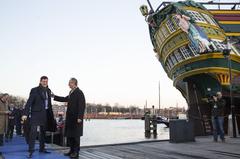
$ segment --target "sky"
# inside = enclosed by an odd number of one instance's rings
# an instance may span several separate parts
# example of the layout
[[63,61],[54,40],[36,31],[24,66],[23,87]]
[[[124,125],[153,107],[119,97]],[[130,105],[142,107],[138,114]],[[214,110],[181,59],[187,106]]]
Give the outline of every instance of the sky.
[[[164,108],[173,106],[186,107],[187,105],[180,92],[173,87],[173,82],[167,76],[161,65],[155,56],[150,39],[147,25],[139,10],[140,5],[146,4],[146,0],[40,0],[0,0],[0,60],[0,91],[27,98],[29,94],[30,89],[38,85],[40,76],[45,75],[49,76],[49,86],[54,94],[66,96],[69,93],[68,82],[71,77],[76,77],[79,82],[79,86],[85,94],[87,102],[92,103],[113,104],[118,103],[120,105],[129,106],[134,105],[143,107],[147,99],[149,107],[153,105],[158,105],[158,83],[160,80],[161,86],[161,107]],[[154,7],[158,4],[159,0],[152,0]]]

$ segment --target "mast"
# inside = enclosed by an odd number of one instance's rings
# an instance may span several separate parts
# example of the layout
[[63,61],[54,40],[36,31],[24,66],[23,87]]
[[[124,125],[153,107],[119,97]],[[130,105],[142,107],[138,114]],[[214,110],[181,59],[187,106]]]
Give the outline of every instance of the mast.
[[154,10],[150,1],[151,0],[147,0],[148,3],[151,10],[154,11]]

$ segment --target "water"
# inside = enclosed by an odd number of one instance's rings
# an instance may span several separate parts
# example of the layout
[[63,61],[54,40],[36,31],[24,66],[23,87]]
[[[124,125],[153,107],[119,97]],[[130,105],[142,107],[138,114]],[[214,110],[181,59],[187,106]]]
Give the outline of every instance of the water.
[[[134,142],[150,140],[156,140],[154,139],[147,139],[145,138],[144,129],[144,121],[142,120],[91,120],[89,121],[84,121],[84,134],[82,138],[81,136],[81,145],[84,146],[98,145],[109,144],[123,143]],[[158,135],[156,139],[158,140],[162,140],[169,139],[169,129],[164,127],[166,126],[158,123]]]

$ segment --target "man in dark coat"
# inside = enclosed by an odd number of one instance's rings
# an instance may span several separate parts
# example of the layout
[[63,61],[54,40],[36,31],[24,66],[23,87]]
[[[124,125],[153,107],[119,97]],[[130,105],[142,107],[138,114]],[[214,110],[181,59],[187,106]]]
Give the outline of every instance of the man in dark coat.
[[16,106],[14,110],[15,114],[15,118],[16,132],[17,135],[22,135],[22,129],[21,118],[22,114],[23,116],[21,108],[17,107]]
[[78,83],[76,78],[71,78],[69,82],[69,86],[71,90],[68,96],[64,97],[61,97],[53,95],[54,96],[54,100],[61,102],[67,102],[67,108],[65,126],[65,135],[67,138],[70,147],[70,151],[67,153],[63,155],[68,156],[72,158],[78,158],[80,149],[80,138],[83,134],[83,121],[86,103],[85,102],[85,98],[83,92],[78,88],[77,83]]
[[225,142],[224,131],[223,124],[224,126],[224,112],[226,104],[226,101],[222,98],[222,94],[221,92],[217,92],[215,97],[214,95],[213,98],[210,102],[212,110],[212,117],[213,135],[214,141],[217,142],[218,140],[218,134],[220,134],[220,139],[221,137],[222,142]]
[[29,98],[25,106],[24,113],[24,114],[22,118],[25,122],[25,120],[29,120],[29,134],[28,138],[29,152],[29,158],[32,158],[32,155],[34,151],[36,136],[37,138],[37,128],[40,127],[40,138],[39,136],[40,147],[39,152],[44,153],[49,153],[45,148],[45,131],[50,128],[49,127],[49,123],[53,123],[54,122],[54,118],[52,109],[51,98],[51,91],[48,87],[48,79],[46,76],[42,76],[40,80],[40,86],[36,87],[31,90]]
[[14,128],[15,122],[15,116],[14,107],[15,106],[11,105],[9,107],[8,121],[8,125],[6,137],[6,141],[10,141],[9,140],[11,141],[13,137]]
[[[0,146],[3,146],[4,140],[3,142],[4,135],[7,125],[7,116],[9,113],[7,106],[8,100],[9,100],[9,96],[6,92],[5,94],[0,94]],[[0,159],[2,156],[2,152],[0,152]]]

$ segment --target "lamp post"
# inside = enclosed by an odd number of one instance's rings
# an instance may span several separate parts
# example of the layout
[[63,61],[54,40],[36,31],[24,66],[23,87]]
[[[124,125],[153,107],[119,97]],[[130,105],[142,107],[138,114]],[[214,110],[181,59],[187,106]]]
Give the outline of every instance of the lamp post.
[[158,111],[159,114],[157,115],[161,116],[161,101],[159,100],[161,100],[160,87],[160,80],[159,82],[158,88],[158,92],[159,98],[158,96],[159,99],[158,100],[159,104],[158,102],[159,106],[159,113]]
[[228,38],[227,41],[227,48],[223,50],[223,54],[228,60],[229,75],[230,79],[229,83],[229,87],[230,103],[231,108],[232,120],[232,124],[233,138],[236,138],[237,137],[236,128],[235,113],[235,108],[233,100],[232,82],[232,65],[231,56],[230,51],[231,53],[231,48]]
[[230,102],[231,108],[232,120],[233,136],[235,138],[237,137],[236,128],[235,112],[235,106],[233,101],[233,97],[232,84],[232,66],[231,55],[229,55],[228,60],[229,69],[230,83],[230,89],[229,87],[230,91]]

